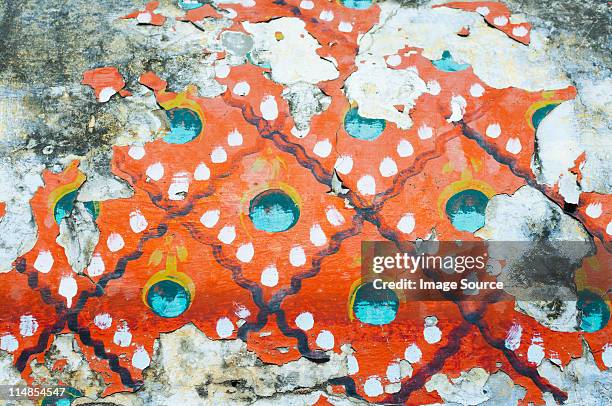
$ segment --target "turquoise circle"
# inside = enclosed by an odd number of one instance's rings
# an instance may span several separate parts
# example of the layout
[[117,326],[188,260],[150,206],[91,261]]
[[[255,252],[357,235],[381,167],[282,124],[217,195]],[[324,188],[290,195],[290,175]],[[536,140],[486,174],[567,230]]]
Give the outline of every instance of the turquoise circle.
[[485,212],[489,199],[485,194],[477,190],[467,189],[452,196],[446,203],[446,213],[454,227],[460,231],[474,232],[484,226],[485,222]]
[[356,317],[363,323],[374,325],[384,325],[393,321],[397,314],[399,306],[399,301],[397,295],[393,290],[387,289],[377,289],[369,282],[358,287],[353,304],[353,311]]
[[601,296],[589,290],[583,290],[578,293],[577,307],[581,312],[582,316],[580,326],[581,330],[588,332],[595,332],[604,328],[607,324],[610,318],[610,310],[607,303],[605,301]]
[[186,10],[191,10],[199,8],[203,6],[204,4],[203,2],[190,0],[178,0],[178,4],[181,9]]
[[146,295],[147,303],[153,312],[157,315],[166,318],[171,318],[176,317],[186,311],[190,303],[190,294],[183,286],[173,281],[167,279],[158,282],[151,286]]
[[196,112],[186,108],[176,108],[165,111],[170,123],[171,132],[162,138],[164,141],[171,144],[184,144],[196,138],[202,130],[202,122]]
[[374,1],[372,0],[340,0],[341,4],[346,7],[348,8],[362,10],[367,9],[372,5]]
[[[64,217],[68,216],[72,212],[77,196],[78,191],[75,190],[68,193],[61,197],[55,205],[54,210],[54,217],[57,224],[59,225]],[[83,202],[86,209],[92,216],[95,220],[99,213],[99,208],[96,202]]]
[[351,108],[346,114],[344,120],[344,127],[346,132],[351,136],[358,139],[372,141],[382,134],[386,126],[386,121],[383,119],[376,119],[364,118],[358,114],[358,108]]
[[268,232],[280,232],[288,230],[296,224],[300,216],[300,212],[299,208],[293,199],[283,191],[279,189],[270,189],[260,193],[251,200],[249,208],[249,216],[253,224],[257,229]]

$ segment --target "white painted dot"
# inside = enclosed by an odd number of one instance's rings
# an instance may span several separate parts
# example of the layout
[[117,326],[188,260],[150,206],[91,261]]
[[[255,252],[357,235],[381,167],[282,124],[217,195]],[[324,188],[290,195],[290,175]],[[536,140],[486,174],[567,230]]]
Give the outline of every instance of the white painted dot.
[[220,231],[218,235],[218,238],[222,243],[227,244],[231,244],[234,240],[236,236],[235,226],[224,226]]
[[108,102],[113,95],[117,93],[117,92],[114,88],[110,87],[104,87],[100,92],[98,96],[99,103],[100,102]]
[[210,228],[214,227],[217,223],[219,221],[220,215],[220,210],[208,210],[200,217],[200,221],[205,227]]
[[458,96],[454,95],[451,99],[451,116],[446,121],[450,123],[453,122],[457,122],[463,119],[464,114],[467,106],[467,101],[462,96]]
[[490,12],[489,8],[485,6],[481,6],[476,8],[476,12],[483,16],[485,16],[489,14]]
[[320,12],[319,18],[323,21],[331,22],[334,18],[334,14],[333,11],[329,10],[324,10]]
[[230,319],[226,317],[221,317],[217,322],[216,327],[216,331],[219,337],[222,338],[227,338],[231,336],[232,336],[234,329],[234,325]]
[[133,145],[129,148],[128,153],[128,155],[132,158],[136,160],[138,160],[142,159],[145,155],[145,150],[143,146],[137,145]]
[[236,255],[237,259],[244,263],[249,263],[252,259],[254,255],[254,247],[252,243],[246,243],[248,244],[244,244],[240,245],[236,252]]
[[206,164],[204,163],[200,163],[196,168],[194,172],[194,179],[198,181],[208,180],[210,177],[210,170]]
[[278,117],[278,108],[276,100],[274,96],[268,95],[263,98],[260,104],[260,110],[264,119],[269,121],[274,120]]
[[414,153],[414,149],[412,145],[408,140],[402,139],[398,144],[396,150],[398,155],[403,158],[406,157],[410,156]]
[[433,129],[425,124],[423,124],[417,131],[419,138],[424,140],[427,139],[431,138],[433,135]]
[[353,28],[353,25],[349,22],[341,21],[338,26],[338,30],[341,32],[348,33],[352,32]]
[[607,234],[612,236],[612,221],[610,221],[607,226],[606,228],[606,232]]
[[0,350],[6,351],[10,353],[14,352],[18,347],[19,345],[17,340],[13,335],[9,334],[5,334],[1,336],[0,337]]
[[54,263],[54,259],[50,251],[46,250],[41,250],[39,253],[33,265],[35,269],[39,272],[43,273],[47,273],[51,270]]
[[313,149],[313,151],[316,155],[320,157],[325,158],[329,156],[332,150],[332,145],[328,139],[323,139],[325,140],[318,141],[315,145]]
[[232,19],[236,17],[239,14],[232,8],[224,8],[225,12],[226,12],[225,15],[228,19]]
[[314,224],[310,229],[310,240],[313,245],[319,247],[324,246],[327,242],[327,238],[324,232],[319,224]]
[[542,345],[536,343],[532,343],[529,347],[527,353],[528,361],[535,364],[539,365],[543,359],[545,355],[544,349]]
[[367,378],[364,384],[364,391],[367,396],[374,397],[378,396],[383,394],[383,387],[381,382],[379,378],[375,376]]
[[99,313],[101,314],[97,314],[94,318],[94,325],[96,325],[99,329],[104,330],[109,328],[112,324],[112,317],[107,313]]
[[299,7],[306,10],[310,10],[314,8],[314,5],[313,1],[309,0],[302,0]]
[[155,181],[159,180],[163,177],[164,173],[164,168],[160,161],[149,166],[146,171],[146,175],[151,179]]
[[517,154],[521,152],[522,148],[521,141],[517,138],[509,138],[506,144],[506,151],[510,152],[512,154]]
[[317,346],[324,350],[329,350],[333,349],[335,344],[335,340],[333,335],[330,331],[326,330],[321,330],[316,339],[316,342]]
[[612,368],[612,347],[608,344],[606,344],[603,349],[602,356],[602,360],[604,364],[607,368]]
[[91,277],[95,277],[99,276],[103,274],[105,270],[105,266],[104,262],[100,253],[94,253],[89,264],[87,268],[87,274]]
[[352,375],[356,374],[359,370],[359,366],[358,361],[355,356],[351,354],[347,356],[347,369],[348,375]]
[[243,144],[243,138],[242,134],[237,130],[239,129],[235,129],[229,133],[227,139],[228,145],[233,147],[235,146],[239,146]]
[[245,96],[249,94],[250,90],[250,86],[247,82],[243,81],[241,81],[236,83],[233,89],[233,93],[238,96]]
[[150,359],[149,355],[146,350],[142,347],[138,347],[134,352],[132,359],[132,365],[136,368],[142,370],[146,368],[150,365]]
[[587,207],[585,211],[587,215],[588,216],[595,219],[600,217],[602,213],[602,204],[600,203],[590,203]]
[[34,335],[37,330],[39,326],[38,322],[33,315],[22,315],[20,318],[20,335],[24,337],[29,337]]
[[493,23],[497,26],[505,26],[508,22],[508,18],[504,16],[498,16],[494,18]]
[[295,318],[295,322],[298,328],[303,329],[301,330],[307,331],[311,329],[314,325],[314,320],[313,315],[309,312],[302,312]]
[[279,274],[277,269],[275,265],[271,264],[264,268],[261,274],[261,281],[262,285],[269,287],[273,287],[277,285],[279,280]]
[[441,91],[441,87],[438,81],[432,80],[430,81],[428,81],[427,84],[428,93],[435,96],[436,95],[438,95]]
[[501,129],[500,124],[496,123],[489,124],[485,132],[488,137],[493,138],[498,138],[501,134]]
[[311,129],[307,128],[303,130],[298,130],[294,125],[291,130],[291,134],[297,138],[303,138],[307,136],[310,130]]
[[386,376],[388,381],[392,383],[400,382],[401,378],[401,370],[399,362],[393,362],[388,365],[386,372]]
[[520,346],[522,333],[522,327],[519,323],[514,323],[511,327],[508,332],[504,343],[505,347],[510,350],[513,351],[517,350]]
[[334,226],[340,226],[345,223],[345,220],[342,214],[333,206],[328,206],[326,210],[326,217],[329,223]]
[[66,305],[69,309],[72,305],[72,299],[76,296],[78,288],[76,280],[70,275],[68,276],[63,276],[60,281],[59,285],[58,290],[59,295],[66,298]]
[[152,14],[149,12],[141,12],[143,13],[139,13],[136,17],[137,22],[141,24],[147,24],[151,23],[152,19]]
[[121,347],[128,347],[130,344],[132,339],[132,335],[129,330],[128,324],[124,321],[121,325],[117,327],[117,331],[114,334],[113,338],[113,342],[117,345]]
[[222,146],[218,146],[213,149],[213,150],[211,154],[211,161],[214,163],[222,163],[226,161],[227,159],[227,154],[225,150]]
[[230,65],[224,62],[220,62],[220,63],[215,64],[214,68],[215,72],[215,76],[218,78],[226,78],[230,73],[231,69]]
[[523,37],[527,35],[529,31],[528,30],[527,28],[521,25],[522,26],[517,26],[513,28],[512,33],[515,36],[519,37]]
[[485,90],[483,86],[478,83],[474,83],[470,88],[470,94],[474,97],[480,97],[484,94]]
[[428,326],[424,328],[424,337],[426,342],[430,344],[438,343],[441,339],[442,334],[440,329],[436,326],[435,325],[433,326]]
[[379,170],[381,174],[383,177],[387,177],[394,176],[398,171],[397,165],[393,159],[389,157],[385,157],[381,162],[379,166]]
[[414,229],[416,224],[415,219],[415,217],[413,213],[405,213],[400,219],[397,224],[397,227],[402,233],[407,234],[412,233]]
[[242,319],[246,319],[252,313],[243,305],[237,305],[236,308],[235,314],[240,318]]
[[189,189],[189,179],[190,175],[186,172],[179,172],[174,175],[171,183],[168,189],[168,199],[175,201],[183,200],[185,199]]
[[387,65],[394,67],[400,65],[402,61],[402,59],[400,55],[395,54],[388,56],[386,59]]
[[405,359],[412,364],[412,363],[416,363],[420,361],[422,356],[422,352],[418,346],[414,343],[409,346],[406,349],[404,353],[404,359]]
[[134,210],[136,211],[131,212],[129,221],[130,227],[134,233],[139,233],[143,231],[147,228],[148,224],[146,219],[143,214],[138,210]]
[[291,248],[289,256],[289,260],[292,266],[297,267],[303,266],[306,262],[306,256],[303,248],[299,245],[292,248]]
[[375,180],[371,175],[365,175],[359,179],[357,183],[357,187],[360,193],[364,195],[373,195],[377,192],[375,192],[376,187]]
[[351,156],[347,155],[343,155],[339,157],[338,157],[335,163],[334,167],[338,173],[343,174],[345,175],[350,173],[353,167],[353,160]]
[[120,250],[124,247],[125,244],[123,239],[121,235],[115,232],[113,232],[108,236],[107,241],[107,245],[108,249],[112,252],[116,252]]

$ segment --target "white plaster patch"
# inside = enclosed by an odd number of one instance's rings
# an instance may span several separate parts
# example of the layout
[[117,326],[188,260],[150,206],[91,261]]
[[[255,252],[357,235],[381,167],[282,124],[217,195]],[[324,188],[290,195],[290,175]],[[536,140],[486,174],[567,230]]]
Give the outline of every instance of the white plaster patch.
[[517,350],[520,347],[522,331],[522,328],[520,324],[515,323],[511,327],[508,332],[505,341],[505,347],[510,350],[513,351]]
[[347,356],[347,371],[349,375],[352,375],[356,374],[359,370],[359,365],[357,360],[355,356],[351,354]]
[[467,106],[467,101],[461,96],[452,96],[451,101],[451,116],[446,120],[450,123],[453,122],[457,122],[463,119],[464,112]]
[[[332,80],[338,78],[338,72],[334,64],[320,57],[316,52],[321,46],[318,42],[305,28],[305,22],[298,18],[290,17],[285,17],[262,23],[243,22],[243,28],[253,36],[255,50],[262,50],[262,59],[270,64],[272,81],[287,85],[302,82],[314,84],[321,81]],[[277,39],[276,33],[281,33],[282,39]]]

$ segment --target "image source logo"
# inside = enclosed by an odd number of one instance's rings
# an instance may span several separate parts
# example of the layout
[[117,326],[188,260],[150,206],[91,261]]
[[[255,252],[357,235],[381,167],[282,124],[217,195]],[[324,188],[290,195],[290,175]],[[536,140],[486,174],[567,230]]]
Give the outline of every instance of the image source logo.
[[[473,241],[466,242],[450,241],[418,241],[408,242],[364,241],[361,246],[362,270],[362,283],[369,284],[372,291],[380,295],[387,290],[401,301],[419,300],[474,301],[534,300],[543,301],[566,300],[578,300],[581,288],[574,278],[583,271],[583,262],[594,256],[597,250],[605,248],[590,242],[499,242]],[[593,277],[601,279],[602,286],[610,281],[610,263],[599,264],[600,271]]]

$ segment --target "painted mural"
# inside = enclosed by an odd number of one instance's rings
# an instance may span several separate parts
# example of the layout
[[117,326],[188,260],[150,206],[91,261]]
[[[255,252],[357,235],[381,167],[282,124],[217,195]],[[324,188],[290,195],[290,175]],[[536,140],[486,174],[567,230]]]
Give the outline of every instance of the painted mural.
[[[116,2],[112,26],[129,33],[133,48],[156,46],[168,53],[167,67],[153,60],[131,65],[91,54],[76,86],[84,100],[114,118],[102,125],[95,113],[81,121],[82,144],[88,144],[100,130],[110,134],[106,164],[74,151],[64,156],[62,165],[49,165],[15,176],[8,184],[20,186],[14,197],[0,199],[1,231],[0,316],[1,384],[64,387],[69,391],[18,404],[64,405],[103,402],[123,405],[326,404],[602,405],[611,403],[610,272],[612,209],[609,165],[610,141],[587,137],[578,125],[582,88],[541,57],[542,35],[525,19],[500,2],[438,2],[419,7],[379,1],[242,0],[214,1],[184,0],[142,3]],[[400,290],[377,290],[362,277],[362,241],[389,241],[401,248],[404,241],[541,241],[587,241],[595,246],[568,277],[575,296],[567,301],[408,301]],[[183,65],[182,48],[194,50]]]

